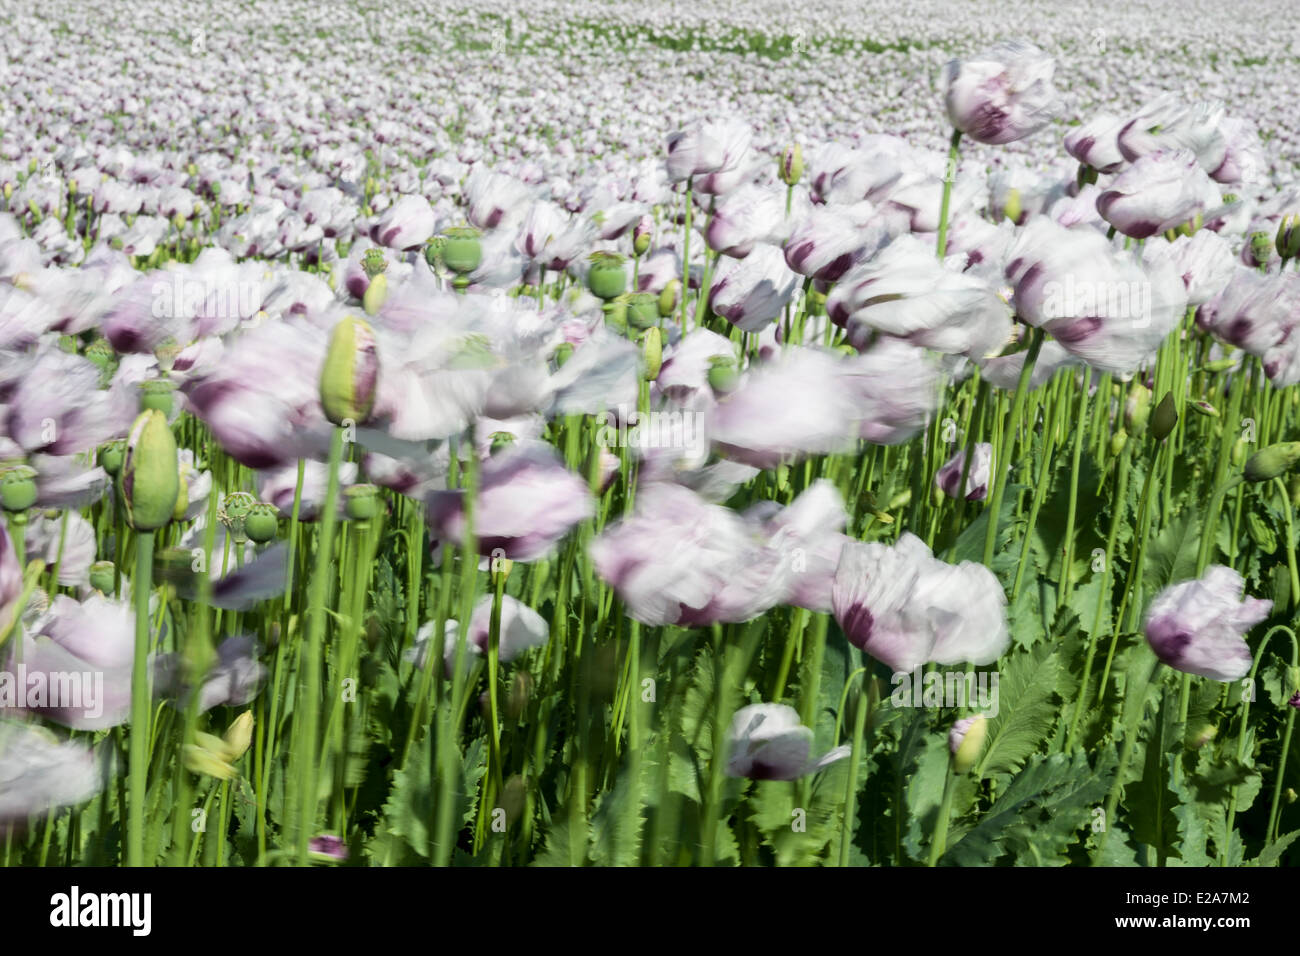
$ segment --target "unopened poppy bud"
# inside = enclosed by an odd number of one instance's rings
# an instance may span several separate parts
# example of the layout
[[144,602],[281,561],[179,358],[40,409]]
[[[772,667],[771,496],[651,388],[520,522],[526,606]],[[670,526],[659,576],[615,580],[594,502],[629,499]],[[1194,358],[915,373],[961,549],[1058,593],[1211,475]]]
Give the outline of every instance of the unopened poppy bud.
[[221,739],[209,734],[197,733],[195,744],[188,744],[183,749],[183,757],[186,768],[195,773],[210,776],[220,780],[229,780],[239,775],[237,769],[226,759],[227,749],[225,742]]
[[977,760],[984,745],[987,735],[987,718],[981,714],[958,721],[952,727],[949,734],[949,748],[952,755],[952,771],[960,775],[969,772]]
[[7,469],[0,478],[0,506],[6,511],[12,513],[24,512],[35,504],[38,494],[36,479],[37,472],[29,466],[19,465]]
[[677,279],[672,279],[665,286],[659,295],[658,304],[659,313],[661,317],[667,317],[672,315],[680,304],[681,282]]
[[1297,793],[1293,788],[1287,787],[1284,794],[1287,803],[1291,804],[1295,802],[1297,798]]
[[1278,543],[1274,530],[1255,512],[1247,512],[1247,530],[1254,543],[1266,553],[1271,554],[1276,551]]
[[1019,224],[1023,213],[1023,207],[1020,192],[1017,188],[1012,187],[1008,189],[1004,200],[1003,207],[1004,217],[1014,223]]
[[1152,395],[1151,391],[1140,382],[1135,380],[1129,390],[1125,405],[1125,428],[1130,434],[1140,436],[1146,428],[1150,415],[1150,407]]
[[380,505],[379,490],[376,485],[363,483],[348,486],[343,491],[345,503],[345,513],[349,519],[361,521],[373,519],[379,513]]
[[438,269],[441,262],[441,256],[443,247],[445,243],[445,239],[440,236],[436,236],[429,239],[426,243],[424,249],[424,257],[428,265],[434,269]]
[[389,290],[387,276],[381,273],[371,278],[362,298],[363,308],[367,315],[373,316],[377,314],[382,307],[388,296]]
[[176,443],[163,413],[155,408],[141,412],[131,427],[127,440],[124,458],[118,477],[118,488],[128,524],[137,531],[153,531],[165,526],[172,518],[179,491],[179,466]]
[[171,415],[174,405],[175,383],[168,379],[151,379],[139,383],[139,406],[140,410],[156,409],[165,416]]
[[1234,443],[1230,455],[1231,464],[1235,467],[1242,467],[1247,459],[1250,443],[1243,437],[1238,438]]
[[1275,240],[1275,245],[1278,253],[1282,258],[1287,260],[1295,258],[1300,254],[1300,216],[1295,215],[1283,216],[1279,225]]
[[242,713],[234,720],[225,733],[222,738],[226,748],[226,755],[227,761],[233,763],[246,753],[251,743],[254,724],[253,714],[250,709]]
[[275,538],[278,532],[278,510],[274,505],[264,502],[259,502],[250,508],[244,520],[245,531],[249,539],[259,544],[263,544]]
[[1190,749],[1198,750],[1205,746],[1215,739],[1217,735],[1217,726],[1209,723],[1203,723],[1190,734],[1187,739],[1187,743]]
[[1178,413],[1174,397],[1170,391],[1163,398],[1152,414],[1151,423],[1151,433],[1154,440],[1160,442],[1166,439],[1174,430],[1178,421]]
[[642,341],[642,353],[645,366],[643,376],[646,381],[653,381],[657,379],[662,366],[662,336],[658,327],[652,327],[645,331]]
[[654,222],[650,215],[643,215],[633,230],[633,252],[638,257],[643,256],[648,250],[652,242]]
[[627,276],[622,257],[614,253],[596,252],[589,257],[590,265],[587,276],[587,284],[589,289],[596,297],[606,301],[614,300],[626,290]]
[[804,170],[804,164],[802,150],[800,143],[794,143],[783,151],[779,161],[779,177],[784,184],[791,187],[795,185],[801,180]]
[[446,268],[463,276],[479,268],[483,258],[481,235],[478,230],[471,227],[454,227],[445,231],[441,247],[441,258]]
[[1215,418],[1219,418],[1219,412],[1213,405],[1206,401],[1202,400],[1192,400],[1187,404],[1195,411],[1203,416]]
[[1205,363],[1202,367],[1206,372],[1216,373],[1228,370],[1236,366],[1238,359],[1230,357]]
[[1290,470],[1300,459],[1300,442],[1284,442],[1265,447],[1250,457],[1245,464],[1244,475],[1247,481],[1258,482],[1267,481],[1280,476]]
[[1078,168],[1076,175],[1076,183],[1081,190],[1085,185],[1097,183],[1098,178],[1098,170],[1090,165],[1081,163]]
[[346,422],[360,424],[368,419],[374,404],[379,371],[379,363],[376,340],[372,329],[364,320],[350,316],[337,323],[332,333],[320,380],[321,401],[326,418],[337,426]]
[[657,326],[660,318],[657,297],[651,293],[635,293],[627,297],[627,309],[626,313],[628,325],[639,330],[647,329],[653,326]]
[[183,471],[178,474],[178,486],[177,495],[172,514],[172,519],[178,521],[183,520],[189,505],[189,491],[187,479]]
[[517,720],[523,713],[531,697],[534,685],[534,678],[526,671],[517,671],[512,679],[511,686],[506,701],[506,715],[513,720]]
[[118,363],[116,352],[106,339],[97,339],[86,348],[84,357],[91,361],[100,371],[99,386],[103,387],[108,384],[116,370]]
[[115,593],[115,565],[110,561],[96,561],[89,567],[89,583],[93,589],[103,594],[111,596]]
[[1110,452],[1112,457],[1120,454],[1126,445],[1128,440],[1128,434],[1122,427],[1112,435],[1110,443]]

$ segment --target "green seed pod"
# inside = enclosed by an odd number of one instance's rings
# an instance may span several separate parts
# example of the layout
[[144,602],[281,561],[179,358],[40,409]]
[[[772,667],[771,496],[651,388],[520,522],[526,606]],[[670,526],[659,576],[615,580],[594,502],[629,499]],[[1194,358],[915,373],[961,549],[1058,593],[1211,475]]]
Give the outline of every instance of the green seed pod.
[[1255,232],[1250,235],[1249,239],[1252,258],[1257,265],[1263,265],[1271,259],[1274,249],[1272,239],[1266,232]]
[[361,268],[370,279],[374,279],[384,273],[387,267],[387,262],[383,253],[378,247],[372,247],[364,252],[361,262]]
[[804,170],[804,164],[802,150],[800,143],[795,143],[784,150],[779,160],[779,177],[784,184],[791,187],[795,185],[801,180]]
[[424,250],[424,257],[428,265],[434,269],[438,269],[442,259],[442,250],[445,244],[445,238],[438,236],[430,239],[426,242]]
[[124,459],[118,478],[118,490],[128,524],[137,531],[153,531],[163,527],[171,520],[179,491],[179,465],[176,443],[163,413],[156,409],[146,409],[136,418],[128,435]]
[[247,492],[232,492],[223,499],[218,510],[218,518],[226,526],[235,542],[244,543],[249,537],[246,530],[246,519],[258,502],[254,496]]
[[168,379],[151,379],[139,383],[139,406],[141,411],[155,409],[167,416],[171,414],[174,406],[175,383]]
[[36,479],[37,473],[33,468],[23,465],[17,465],[6,470],[0,478],[0,505],[6,512],[15,513],[25,512],[35,504],[38,494]]
[[387,276],[383,274],[378,274],[371,279],[363,296],[363,308],[367,315],[373,316],[377,314],[388,297],[389,290]]
[[1277,548],[1278,541],[1274,531],[1255,511],[1249,511],[1247,515],[1247,527],[1250,537],[1261,550],[1268,554],[1274,554]]
[[1152,396],[1152,392],[1136,379],[1130,387],[1125,406],[1125,428],[1130,434],[1139,436],[1145,431],[1150,415],[1150,408]]
[[1110,443],[1110,453],[1112,457],[1117,456],[1122,452],[1128,441],[1128,434],[1122,427],[1112,435]]
[[124,460],[126,444],[124,440],[119,439],[104,444],[99,450],[99,463],[110,477],[116,477],[120,471]]
[[1153,439],[1157,442],[1163,441],[1172,433],[1178,422],[1178,414],[1175,401],[1172,393],[1166,393],[1152,415],[1151,422],[1151,432]]
[[646,330],[642,339],[642,352],[645,366],[643,374],[644,380],[649,382],[656,380],[662,366],[662,336],[658,327],[653,327]]
[[112,596],[115,592],[115,565],[110,561],[96,561],[89,568],[89,582],[91,587],[102,594]]
[[346,317],[334,327],[322,371],[320,382],[321,401],[326,418],[337,426],[349,422],[360,425],[368,419],[374,404],[379,370],[379,362],[375,337],[370,325],[360,318]]
[[445,266],[452,271],[463,276],[476,270],[482,262],[482,250],[481,235],[478,230],[471,227],[455,227],[445,231],[441,248],[441,257]]
[[673,315],[680,303],[681,285],[680,280],[674,279],[669,281],[659,295],[658,306],[660,317],[666,317]]
[[607,301],[615,299],[626,290],[627,278],[623,257],[614,253],[596,252],[589,257],[590,265],[587,276],[587,285],[592,294],[601,299]]
[[100,371],[99,387],[106,387],[111,380],[118,366],[117,354],[106,339],[97,339],[86,348],[84,356],[98,367]]
[[1265,447],[1250,457],[1245,464],[1244,475],[1246,480],[1254,482],[1268,481],[1289,471],[1300,459],[1300,442],[1283,442]]
[[725,356],[715,356],[710,361],[710,366],[707,377],[710,386],[716,394],[722,395],[733,391],[739,382],[739,372],[733,359]]
[[633,328],[642,330],[657,326],[660,318],[657,297],[651,293],[635,293],[627,296],[627,323]]
[[343,491],[345,503],[345,513],[349,519],[361,521],[372,520],[379,512],[381,503],[378,489],[376,485],[363,483],[348,486]]
[[278,510],[274,505],[264,502],[258,502],[250,508],[244,519],[244,527],[248,538],[258,544],[263,544],[275,538],[278,532]]

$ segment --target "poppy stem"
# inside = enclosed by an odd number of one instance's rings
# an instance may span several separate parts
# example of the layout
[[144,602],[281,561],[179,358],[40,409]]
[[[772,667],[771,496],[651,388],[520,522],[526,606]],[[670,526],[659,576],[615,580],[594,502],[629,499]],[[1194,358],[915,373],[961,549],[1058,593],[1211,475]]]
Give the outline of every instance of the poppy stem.
[[127,843],[126,865],[133,867],[143,866],[146,786],[149,757],[150,723],[150,700],[147,669],[147,660],[150,641],[149,602],[154,544],[154,534],[149,531],[142,531],[136,535],[136,570],[132,584],[135,621],[135,635],[131,690],[131,722],[129,744],[129,759]]
[[938,228],[936,252],[938,257],[941,261],[945,258],[947,241],[948,221],[952,188],[956,178],[957,162],[959,155],[959,146],[962,135],[961,131],[954,129],[950,141],[950,147],[948,161],[945,170]]
[[1030,331],[1030,342],[1018,381],[1009,418],[1003,435],[1002,446],[990,470],[993,492],[989,500],[988,519],[983,552],[983,564],[991,568],[997,535],[999,516],[1009,474],[1009,464],[1012,458],[1019,422],[1022,415],[1033,369],[1042,346],[1044,336],[1042,330],[1034,329]]

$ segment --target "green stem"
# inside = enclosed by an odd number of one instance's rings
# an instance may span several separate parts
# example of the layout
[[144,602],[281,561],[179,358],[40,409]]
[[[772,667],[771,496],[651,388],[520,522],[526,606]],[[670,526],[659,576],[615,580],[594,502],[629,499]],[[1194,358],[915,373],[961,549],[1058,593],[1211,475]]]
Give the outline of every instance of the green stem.
[[136,570],[132,584],[135,619],[135,636],[131,691],[131,719],[129,753],[129,814],[127,830],[127,865],[133,867],[143,866],[146,783],[149,756],[150,722],[150,696],[148,683],[147,662],[151,634],[148,613],[154,543],[152,531],[142,531],[136,535]]

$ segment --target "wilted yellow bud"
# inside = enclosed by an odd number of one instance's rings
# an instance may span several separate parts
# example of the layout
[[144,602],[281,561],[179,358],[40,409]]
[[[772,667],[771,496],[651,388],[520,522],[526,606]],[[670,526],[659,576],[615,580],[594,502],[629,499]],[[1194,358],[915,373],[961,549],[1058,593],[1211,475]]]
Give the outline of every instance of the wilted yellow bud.
[[226,756],[228,761],[232,763],[240,758],[249,748],[251,744],[254,721],[252,711],[248,710],[240,714],[232,723],[222,738],[226,748]]

